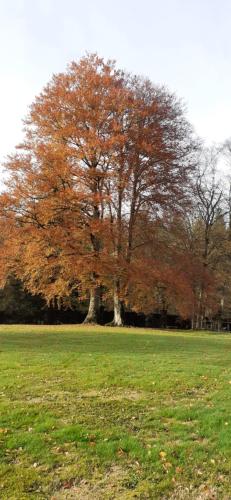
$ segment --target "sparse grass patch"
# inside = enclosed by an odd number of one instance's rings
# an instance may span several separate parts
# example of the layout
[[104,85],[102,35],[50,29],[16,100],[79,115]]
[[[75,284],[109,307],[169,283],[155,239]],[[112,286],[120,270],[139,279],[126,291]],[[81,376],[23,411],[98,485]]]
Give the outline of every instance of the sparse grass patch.
[[231,458],[231,336],[224,334],[156,331],[126,328],[116,329],[104,327],[58,326],[1,326],[0,334],[0,498],[4,500],[82,498],[108,499],[151,498],[209,498],[209,494],[218,499],[231,498],[231,481],[229,476]]

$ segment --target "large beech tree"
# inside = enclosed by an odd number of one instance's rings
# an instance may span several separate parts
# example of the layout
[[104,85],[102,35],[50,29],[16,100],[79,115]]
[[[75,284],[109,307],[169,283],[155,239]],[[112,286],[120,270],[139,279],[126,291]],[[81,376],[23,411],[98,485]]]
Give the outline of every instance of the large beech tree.
[[[103,245],[105,200],[108,196],[104,188],[106,178],[110,173],[110,168],[119,146],[124,144],[123,125],[123,116],[132,105],[131,93],[123,83],[123,72],[115,70],[113,62],[105,63],[96,56],[92,55],[81,60],[79,64],[73,63],[65,74],[56,75],[32,105],[25,126],[25,140],[18,153],[10,158],[6,166],[9,176],[7,193],[2,198],[3,215],[10,217],[15,214],[15,247],[19,250],[20,258],[14,263],[15,271],[31,290],[43,293],[48,299],[66,296],[76,287],[83,297],[88,289],[90,297],[89,312],[86,321],[95,322],[97,318],[98,291],[106,265]],[[17,262],[25,264],[17,266]]]
[[[121,301],[128,299],[131,273],[142,267],[142,257],[133,261],[137,238],[142,214],[152,220],[161,216],[164,210],[179,210],[183,206],[192,164],[193,143],[191,130],[185,118],[181,103],[163,88],[155,87],[148,81],[132,77],[117,69],[112,61],[106,62],[94,54],[81,59],[79,63],[72,63],[66,72],[53,76],[51,81],[31,106],[25,125],[25,140],[19,147],[16,154],[10,157],[6,165],[8,176],[7,187],[0,200],[2,218],[1,223],[5,232],[4,247],[1,258],[6,261],[4,269],[15,273],[32,292],[42,294],[49,300],[62,300],[76,290],[81,298],[89,297],[89,309],[86,322],[96,322],[102,285],[113,298],[114,308],[114,324],[121,325]],[[140,233],[139,244],[145,244]]]

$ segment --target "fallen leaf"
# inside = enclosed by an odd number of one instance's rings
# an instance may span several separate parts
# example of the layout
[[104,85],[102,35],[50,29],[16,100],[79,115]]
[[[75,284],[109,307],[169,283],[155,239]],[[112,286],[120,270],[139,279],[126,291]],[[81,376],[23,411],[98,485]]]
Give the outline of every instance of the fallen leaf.
[[165,462],[163,465],[164,468],[168,470],[169,469],[172,467],[172,463],[168,462]]
[[124,456],[126,454],[124,450],[121,448],[120,448],[117,453],[118,456]]
[[66,489],[70,489],[72,486],[73,482],[69,481],[69,482],[64,483],[63,488]]

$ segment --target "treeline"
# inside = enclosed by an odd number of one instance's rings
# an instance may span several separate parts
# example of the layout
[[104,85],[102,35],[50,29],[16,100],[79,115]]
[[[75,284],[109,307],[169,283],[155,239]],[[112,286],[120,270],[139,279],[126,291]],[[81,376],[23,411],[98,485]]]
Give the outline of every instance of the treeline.
[[[7,280],[4,287],[0,292],[0,323],[11,324],[67,324],[82,323],[86,316],[88,308],[88,301],[78,301],[77,297],[72,298],[72,303],[65,307],[61,307],[56,304],[47,304],[44,298],[32,294],[24,289],[23,283],[11,276]],[[123,310],[123,319],[125,324],[137,327],[172,328],[191,328],[190,321],[182,318],[178,315],[174,313],[171,314],[164,310],[157,311],[146,314],[129,310]],[[109,308],[102,302],[98,311],[98,323],[102,325],[110,323],[113,317],[113,310]]]
[[204,150],[186,119],[181,102],[163,87],[157,87],[149,81],[117,69],[112,61],[106,62],[93,54],[70,65],[66,73],[56,74],[32,105],[25,123],[25,139],[5,164],[7,174],[4,191],[0,198],[1,248],[1,284],[6,288],[12,279],[24,286],[28,297],[36,296],[40,310],[45,310],[48,318],[52,311],[56,318],[71,315],[71,311],[77,311],[81,320],[87,306],[85,322],[94,323],[109,319],[107,311],[114,310],[111,324],[120,326],[125,322],[151,322],[155,314],[162,327],[170,321],[174,327],[179,316],[194,328],[212,327],[220,329],[224,320],[229,318],[230,302],[231,197],[216,175],[219,155],[230,152],[229,143],[221,150],[214,149]]

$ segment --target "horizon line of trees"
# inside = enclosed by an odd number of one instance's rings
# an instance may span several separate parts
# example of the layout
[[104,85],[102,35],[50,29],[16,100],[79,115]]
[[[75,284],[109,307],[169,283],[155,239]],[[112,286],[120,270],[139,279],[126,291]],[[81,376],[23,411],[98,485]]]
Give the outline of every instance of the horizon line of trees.
[[25,125],[25,139],[5,164],[7,178],[4,191],[0,194],[0,215],[1,237],[0,276],[2,288],[12,275],[32,294],[40,296],[50,304],[65,308],[88,301],[88,311],[84,323],[97,323],[101,305],[114,311],[112,325],[123,325],[123,311],[141,312],[147,315],[156,310],[190,319],[192,328],[202,328],[215,318],[218,323],[231,308],[230,268],[231,250],[231,192],[218,177],[217,168],[220,155],[231,155],[230,141],[221,148],[204,149],[186,119],[184,109],[180,101],[164,87],[156,86],[149,81],[117,69],[113,61],[105,61],[93,53],[71,64],[65,73],[56,74],[31,106]]

